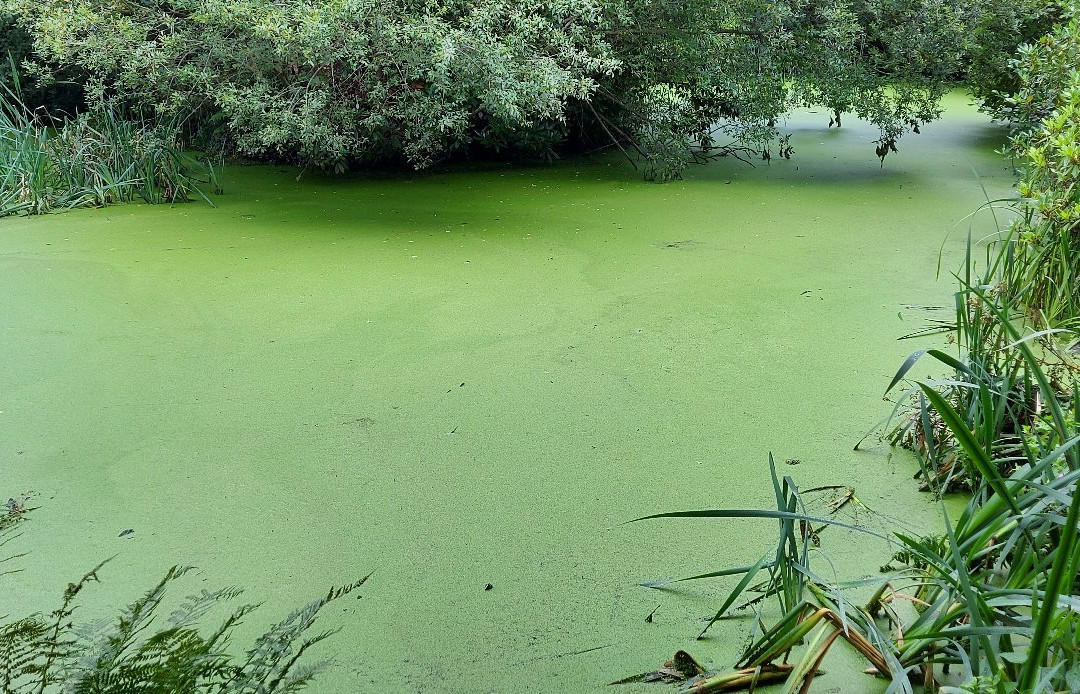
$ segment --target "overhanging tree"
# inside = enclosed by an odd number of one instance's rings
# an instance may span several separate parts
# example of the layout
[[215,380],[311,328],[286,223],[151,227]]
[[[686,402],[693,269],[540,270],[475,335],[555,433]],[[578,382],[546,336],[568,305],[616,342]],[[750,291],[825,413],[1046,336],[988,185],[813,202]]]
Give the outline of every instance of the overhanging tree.
[[185,117],[200,132],[217,134],[229,150],[248,156],[286,158],[333,169],[397,158],[420,168],[462,150],[514,148],[534,152],[615,142],[644,162],[647,177],[674,179],[694,157],[737,151],[767,156],[777,143],[776,121],[795,106],[814,105],[834,110],[834,123],[851,111],[879,126],[878,155],[885,155],[905,131],[938,116],[937,101],[960,71],[982,16],[1004,0],[549,0],[530,4],[495,0],[279,0],[0,0],[34,36],[38,55],[45,61],[84,69],[90,106],[121,106],[146,116]]

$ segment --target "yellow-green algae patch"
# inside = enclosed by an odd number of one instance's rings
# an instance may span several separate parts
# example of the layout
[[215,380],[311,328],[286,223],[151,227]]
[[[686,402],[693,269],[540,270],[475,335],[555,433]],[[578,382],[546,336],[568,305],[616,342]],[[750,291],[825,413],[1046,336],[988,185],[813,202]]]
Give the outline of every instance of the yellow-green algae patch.
[[[824,128],[828,115],[804,113],[791,121],[796,157],[751,168],[729,159],[690,172],[686,182],[651,186],[618,159],[522,168],[341,180],[267,167],[230,167],[216,205],[130,206],[0,222],[0,458],[6,495],[36,490],[40,507],[22,540],[24,573],[4,577],[0,613],[52,608],[65,584],[105,557],[119,554],[87,594],[88,617],[136,596],[173,563],[196,564],[202,572],[187,588],[236,583],[267,604],[248,625],[253,631],[333,584],[376,570],[364,593],[326,621],[343,627],[328,648],[338,663],[314,691],[585,691],[653,666],[682,646],[719,668],[732,664],[749,626],[746,621],[718,623],[707,643],[692,640],[733,580],[692,585],[680,593],[647,591],[635,583],[754,562],[773,540],[772,522],[690,521],[621,522],[654,512],[711,507],[768,507],[767,453],[802,464],[782,467],[804,486],[850,484],[864,503],[892,519],[863,517],[867,523],[929,529],[941,521],[937,505],[913,487],[914,461],[876,442],[861,453],[851,446],[890,409],[879,396],[904,356],[917,346],[895,338],[922,326],[927,314],[907,306],[948,304],[953,283],[935,277],[940,247],[946,271],[957,266],[973,209],[1009,187],[1008,168],[992,150],[1002,135],[955,94],[944,119],[905,139],[881,169],[873,153],[874,130],[852,120],[840,130]],[[823,543],[842,576],[872,574],[890,555],[884,543],[828,532]],[[872,690],[874,680],[835,664],[822,686]]]

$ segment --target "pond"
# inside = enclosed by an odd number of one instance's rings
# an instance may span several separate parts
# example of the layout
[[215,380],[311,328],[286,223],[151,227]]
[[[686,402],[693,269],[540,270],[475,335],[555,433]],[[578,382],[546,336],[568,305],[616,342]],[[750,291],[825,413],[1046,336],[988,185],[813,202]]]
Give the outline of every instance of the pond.
[[[332,178],[272,167],[228,167],[216,205],[132,206],[0,221],[0,453],[8,497],[33,489],[38,510],[18,545],[22,573],[5,577],[0,613],[53,608],[66,584],[107,556],[117,555],[85,596],[87,620],[136,597],[176,562],[200,567],[175,593],[235,583],[265,605],[244,626],[252,633],[329,587],[375,571],[361,596],[328,610],[322,625],[343,627],[322,652],[338,662],[315,691],[584,691],[651,668],[683,646],[718,668],[733,664],[750,621],[723,621],[703,643],[693,638],[736,580],[703,581],[676,592],[649,591],[637,583],[753,563],[773,543],[770,521],[625,521],[654,512],[719,507],[754,508],[772,504],[767,454],[804,487],[839,485],[854,487],[866,526],[928,530],[940,522],[939,505],[914,489],[914,459],[873,439],[861,452],[851,449],[892,407],[880,395],[905,356],[920,345],[895,339],[924,325],[927,306],[948,305],[973,210],[1010,189],[1010,172],[993,150],[1003,135],[956,93],[943,120],[905,138],[881,168],[873,152],[875,131],[852,118],[830,130],[827,113],[800,113],[788,123],[796,156],[751,167],[729,159],[690,171],[686,181],[654,186],[617,157],[565,161],[544,169],[479,167],[424,175]],[[872,575],[891,555],[884,542],[827,531],[817,570],[848,576]],[[835,665],[820,686],[854,686],[874,688],[873,680]],[[974,217],[976,238],[994,228],[986,214]]]

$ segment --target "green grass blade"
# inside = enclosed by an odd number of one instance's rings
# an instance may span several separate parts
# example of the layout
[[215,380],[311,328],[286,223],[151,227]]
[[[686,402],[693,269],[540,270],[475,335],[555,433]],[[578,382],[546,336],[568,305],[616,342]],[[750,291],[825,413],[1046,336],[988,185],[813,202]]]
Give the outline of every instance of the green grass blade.
[[729,609],[762,569],[768,564],[768,555],[763,555],[759,561],[748,570],[740,581],[728,596],[722,605],[704,628],[699,634],[697,638],[701,639],[712,625],[716,622],[721,619],[725,612]]
[[994,490],[1010,507],[1019,516],[1021,511],[1017,507],[1010,491],[1005,485],[999,472],[987,453],[978,443],[959,414],[936,390],[924,384],[920,384],[927,398],[946,424],[973,464]]

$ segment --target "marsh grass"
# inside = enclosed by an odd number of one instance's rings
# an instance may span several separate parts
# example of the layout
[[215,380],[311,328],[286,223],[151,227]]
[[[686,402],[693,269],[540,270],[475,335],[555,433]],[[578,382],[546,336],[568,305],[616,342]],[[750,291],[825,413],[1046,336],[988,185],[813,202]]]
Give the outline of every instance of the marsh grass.
[[1,85],[0,104],[0,216],[23,214],[29,215],[140,200],[149,203],[171,203],[200,199],[212,205],[208,192],[218,192],[216,172],[210,162],[200,162],[182,150],[180,141],[181,125],[178,121],[155,123],[125,119],[112,110],[81,114],[58,124],[45,113],[28,109],[19,98],[17,81],[14,90]]
[[[906,337],[911,338],[946,333],[955,347],[955,355],[939,349],[920,349],[911,354],[901,366],[886,389],[886,396],[895,389],[924,357],[930,357],[954,372],[949,377],[927,382],[944,395],[984,445],[994,445],[1015,452],[1019,449],[1019,432],[1031,422],[1035,393],[1020,356],[1016,349],[1006,349],[1011,342],[1004,325],[1020,318],[1009,293],[1000,291],[1001,284],[994,281],[1000,267],[997,262],[988,262],[983,276],[975,276],[970,237],[963,275],[956,278],[960,289],[954,294],[953,321],[936,321],[926,328]],[[981,473],[967,457],[921,387],[911,383],[898,399],[892,417],[897,423],[886,435],[890,443],[910,448],[918,454],[923,487],[939,494],[958,488],[970,488]],[[994,320],[986,303],[975,295],[980,291],[992,293],[1003,320]],[[1007,266],[1012,263],[1013,244],[1005,240],[997,257]],[[1010,455],[998,455],[998,462],[1009,461]]]
[[[918,683],[932,690],[947,684],[985,687],[979,691],[1007,692],[1072,691],[1080,680],[1080,600],[1077,583],[1080,550],[1075,534],[1080,515],[1078,431],[1074,416],[1080,412],[1080,395],[1067,404],[1058,401],[1033,351],[1023,342],[1016,345],[1039,387],[1046,393],[1048,406],[1039,416],[1056,431],[1061,444],[1050,450],[1044,445],[1022,461],[1011,461],[1012,473],[1000,475],[996,447],[987,445],[965,427],[961,415],[932,387],[923,383],[924,394],[970,458],[986,472],[958,519],[944,518],[945,535],[925,538],[898,532],[889,537],[897,552],[883,575],[842,584],[824,579],[810,567],[818,552],[807,529],[816,524],[850,526],[830,518],[807,514],[796,484],[787,477],[781,485],[785,492],[774,511],[722,509],[659,514],[638,520],[665,518],[774,518],[779,525],[777,552],[745,571],[711,622],[730,616],[738,597],[751,586],[761,594],[750,603],[764,632],[750,643],[732,670],[737,673],[789,670],[785,692],[806,692],[830,649],[841,639],[864,657],[872,673],[890,681],[890,691],[911,692]],[[731,672],[701,674],[685,683],[688,691],[728,691],[719,687],[733,678]],[[783,615],[765,628],[767,613]],[[729,573],[721,570],[691,578],[705,578]],[[776,602],[771,613],[764,608],[767,597]],[[753,583],[760,572],[767,574],[764,582]],[[858,604],[848,593],[864,595]],[[1066,406],[1073,410],[1071,421],[1065,414]],[[1065,460],[1064,473],[1055,472]]]
[[[1029,255],[1027,246],[1016,238],[1015,226],[987,245],[983,271],[977,271],[973,256],[974,243],[969,239],[963,271],[955,277],[959,289],[954,295],[953,320],[939,320],[906,338],[945,333],[955,348],[954,354],[941,349],[918,349],[907,358],[887,387],[886,395],[901,386],[915,365],[928,357],[953,372],[948,377],[924,381],[947,400],[981,446],[994,452],[991,462],[1004,475],[1028,458],[1034,430],[1050,431],[1040,425],[1040,415],[1047,400],[1020,345],[1024,343],[1055,394],[1068,394],[1080,373],[1080,362],[1064,348],[1076,335],[1065,327],[1035,329],[1031,276],[1040,262]],[[919,384],[906,384],[889,419],[894,423],[886,434],[889,443],[910,448],[918,454],[922,487],[940,494],[957,489],[974,490],[986,473],[980,461],[971,459]]]
[[[940,490],[962,481],[971,497],[956,519],[943,512],[943,533],[929,538],[896,531],[887,537],[897,551],[879,576],[842,583],[826,580],[813,571],[810,561],[819,554],[814,526],[839,526],[865,533],[872,531],[807,511],[803,495],[791,478],[780,480],[769,457],[777,510],[711,510],[667,513],[641,518],[774,518],[779,524],[778,549],[752,566],[701,574],[685,580],[741,574],[742,578],[709,623],[730,616],[741,594],[752,589],[759,594],[743,606],[753,608],[761,632],[745,650],[733,673],[788,669],[786,692],[806,692],[830,649],[842,639],[864,657],[871,673],[889,680],[891,692],[934,691],[1027,692],[1080,691],[1080,545],[1076,534],[1080,516],[1080,387],[1056,345],[1057,330],[1030,331],[1013,293],[1005,290],[1001,278],[1010,276],[1014,247],[1007,242],[997,246],[983,275],[973,274],[970,252],[956,297],[956,323],[951,326],[962,346],[959,357],[937,350],[919,350],[905,362],[888,388],[899,385],[919,359],[927,355],[955,370],[955,378],[913,383],[915,407],[896,435],[917,440],[924,456],[923,475]],[[727,691],[733,672],[700,674],[685,682],[691,691]],[[782,615],[766,628],[767,614]],[[865,598],[858,603],[848,593]]]

